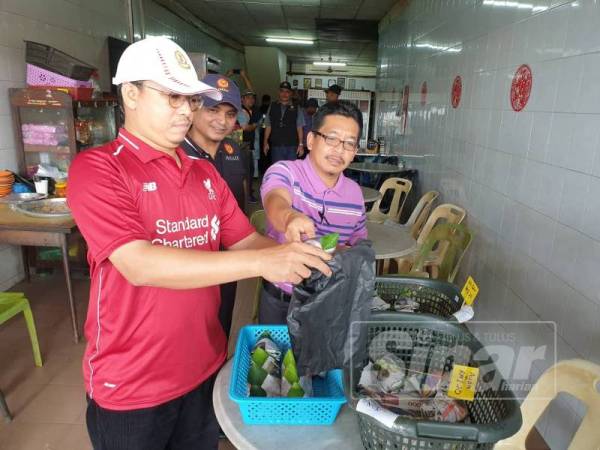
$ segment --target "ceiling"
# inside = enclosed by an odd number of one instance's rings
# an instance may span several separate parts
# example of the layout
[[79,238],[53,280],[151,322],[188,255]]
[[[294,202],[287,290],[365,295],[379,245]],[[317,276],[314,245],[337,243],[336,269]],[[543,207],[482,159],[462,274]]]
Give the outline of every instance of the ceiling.
[[[398,0],[177,0],[183,6],[200,20],[228,36],[242,45],[263,46],[277,46],[287,55],[289,60],[294,63],[311,62],[317,60],[327,60],[331,56],[333,60],[347,62],[353,65],[375,66],[377,58],[377,42],[328,40],[319,38],[314,19],[340,19],[380,21]],[[291,37],[312,39],[316,42],[311,46],[272,44],[266,42],[265,37]]]

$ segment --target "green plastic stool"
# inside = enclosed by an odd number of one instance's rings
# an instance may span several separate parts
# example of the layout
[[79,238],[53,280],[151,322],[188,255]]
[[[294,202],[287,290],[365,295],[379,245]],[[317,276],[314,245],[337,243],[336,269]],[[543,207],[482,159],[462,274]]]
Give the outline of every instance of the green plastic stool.
[[39,367],[43,366],[34,320],[29,302],[23,293],[13,292],[0,292],[0,325],[20,313],[23,312],[30,337],[33,353],[35,365]]
[[[0,292],[0,325],[13,317],[23,311],[31,341],[35,364],[38,368],[42,366],[42,361],[35,325],[31,309],[28,301],[23,293],[4,292]],[[5,417],[6,422],[10,422],[12,417],[7,405],[2,391],[0,389],[0,410]]]

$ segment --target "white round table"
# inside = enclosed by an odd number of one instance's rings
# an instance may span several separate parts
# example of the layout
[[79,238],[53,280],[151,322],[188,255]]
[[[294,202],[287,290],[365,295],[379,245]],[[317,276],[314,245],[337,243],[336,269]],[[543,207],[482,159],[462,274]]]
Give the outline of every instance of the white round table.
[[404,169],[392,164],[376,163],[362,162],[360,163],[351,163],[348,167],[349,170],[359,171],[361,172],[381,174],[386,173],[397,173],[403,171]]
[[213,392],[213,402],[216,416],[221,428],[231,443],[238,449],[251,450],[311,450],[330,449],[363,450],[358,428],[358,421],[355,412],[347,406],[343,406],[333,426],[254,425],[247,425],[243,423],[238,405],[230,399],[229,392],[232,364],[232,360],[229,360],[219,373],[216,379]]
[[374,202],[380,199],[381,198],[381,194],[378,190],[371,188],[363,186],[361,186],[361,189],[364,200],[365,203],[369,203]]
[[377,260],[395,258],[406,256],[414,252],[417,248],[416,241],[410,233],[410,228],[399,225],[387,224],[371,222],[367,221],[368,238],[372,243],[372,247],[375,252]]

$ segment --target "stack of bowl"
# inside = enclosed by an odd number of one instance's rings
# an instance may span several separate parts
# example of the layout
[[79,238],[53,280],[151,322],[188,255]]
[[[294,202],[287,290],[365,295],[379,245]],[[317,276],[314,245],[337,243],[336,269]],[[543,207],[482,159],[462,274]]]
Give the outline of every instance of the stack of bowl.
[[0,171],[0,197],[3,197],[11,193],[14,182],[14,175],[9,171]]

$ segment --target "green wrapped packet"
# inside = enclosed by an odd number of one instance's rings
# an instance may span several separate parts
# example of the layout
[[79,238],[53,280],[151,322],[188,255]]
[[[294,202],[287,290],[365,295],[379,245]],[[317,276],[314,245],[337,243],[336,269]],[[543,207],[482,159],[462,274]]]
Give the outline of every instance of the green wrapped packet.
[[339,233],[331,233],[321,237],[320,240],[321,247],[324,251],[329,252],[333,252],[336,248],[340,237]]
[[287,394],[287,397],[291,398],[295,397],[297,398],[301,398],[305,396],[305,394],[304,389],[300,386],[299,382],[294,382],[291,386]]
[[273,340],[269,332],[265,331],[259,337],[251,353],[250,366],[247,379],[248,383],[250,396],[258,396],[277,397],[281,395],[281,350]]
[[281,382],[281,396],[286,397],[293,398],[291,397],[299,398],[312,396],[312,379],[310,376],[304,377],[299,377],[298,374],[294,355],[291,349],[289,349],[284,356],[282,365],[283,375]]

